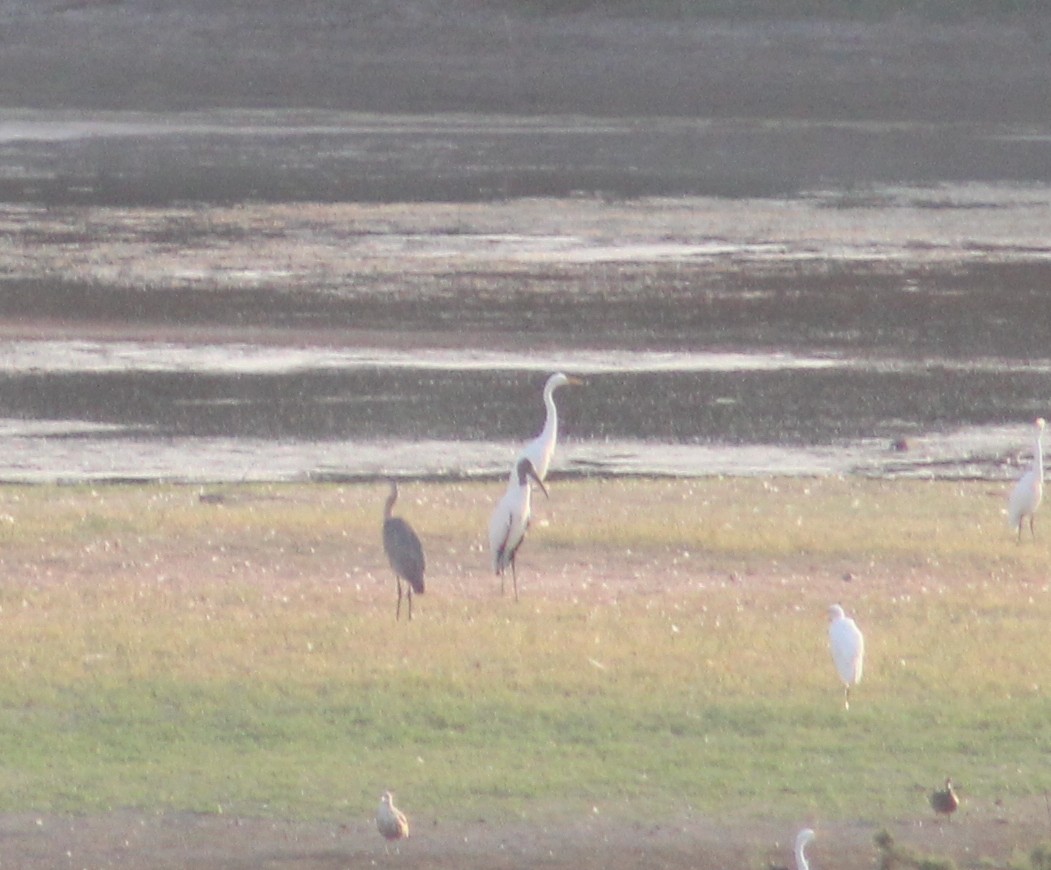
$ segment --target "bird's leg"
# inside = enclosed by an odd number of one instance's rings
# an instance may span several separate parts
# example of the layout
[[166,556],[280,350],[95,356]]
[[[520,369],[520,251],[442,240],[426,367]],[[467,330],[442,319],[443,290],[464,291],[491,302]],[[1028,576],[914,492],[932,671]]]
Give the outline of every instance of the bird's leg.
[[505,575],[504,571],[500,571],[501,589],[501,595],[504,596],[505,594]]
[[849,690],[850,688],[848,684],[845,688],[844,697],[845,705],[845,709],[849,711]]
[[400,619],[400,610],[402,598],[402,585],[400,579],[400,577],[396,577],[398,597],[397,600],[396,617],[396,621]]
[[1031,534],[1032,539],[1035,540],[1035,511],[1033,515],[1032,513],[1029,518],[1029,523]]
[[408,605],[408,620],[411,621],[412,617],[412,607],[413,593],[412,586],[408,585],[407,589]]
[[512,556],[511,563],[513,582],[514,597],[516,602],[519,600],[517,582],[515,563],[515,558]]

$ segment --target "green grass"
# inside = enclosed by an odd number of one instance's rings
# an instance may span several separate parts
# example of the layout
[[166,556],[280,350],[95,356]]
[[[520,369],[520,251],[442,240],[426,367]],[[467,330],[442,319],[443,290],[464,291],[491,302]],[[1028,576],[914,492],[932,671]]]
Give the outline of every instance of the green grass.
[[[410,795],[415,814],[453,820],[543,817],[571,806],[638,818],[689,807],[707,813],[885,819],[916,811],[917,793],[952,775],[971,801],[1020,798],[1050,790],[1051,554],[1046,538],[1017,545],[1003,523],[1000,486],[829,480],[714,480],[555,483],[523,553],[524,601],[499,599],[479,544],[495,485],[404,486],[402,511],[420,530],[430,555],[429,589],[412,624],[393,623],[393,587],[378,544],[382,486],[230,487],[224,505],[201,505],[195,489],[174,487],[0,488],[0,759],[0,810],[88,812],[120,807],[214,811],[329,819],[369,811],[384,787]],[[825,607],[837,599],[857,615],[867,638],[866,676],[846,713],[825,644]],[[545,587],[535,576],[572,566],[568,583]],[[640,577],[638,585],[616,575],[625,566]]]

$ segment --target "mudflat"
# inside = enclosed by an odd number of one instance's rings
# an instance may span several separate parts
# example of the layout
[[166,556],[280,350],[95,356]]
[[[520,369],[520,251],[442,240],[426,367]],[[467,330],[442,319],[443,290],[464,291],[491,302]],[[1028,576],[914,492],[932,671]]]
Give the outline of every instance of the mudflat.
[[[464,170],[448,185],[432,167],[378,175],[369,161],[350,182],[327,183],[324,173],[289,174],[280,143],[253,152],[221,148],[222,172],[209,175],[176,148],[145,172],[98,156],[121,138],[95,141],[81,164],[81,145],[41,145],[60,182],[53,186],[9,169],[0,183],[7,203],[87,207],[222,198],[236,203],[260,187],[258,169],[233,173],[231,154],[248,153],[264,164],[277,149],[281,183],[264,188],[269,201],[366,195],[373,200],[504,198],[586,192],[739,196],[795,193],[826,181],[848,190],[854,183],[1035,182],[1050,178],[1047,129],[1051,108],[1047,18],[932,22],[904,15],[881,21],[797,20],[642,19],[595,9],[564,15],[523,15],[470,3],[239,3],[217,12],[207,3],[90,2],[0,5],[0,105],[45,112],[65,125],[110,112],[182,113],[238,110],[426,114],[579,115],[636,120],[658,116],[686,119],[690,133],[660,140],[632,137],[630,151],[603,158],[601,130],[588,133],[584,160],[570,136],[550,155],[554,171],[530,169],[532,151],[515,151],[535,132],[486,139],[486,183]],[[0,817],[0,865],[24,868],[84,867],[326,868],[408,864],[429,868],[562,867],[746,868],[788,862],[792,828],[781,821],[682,817],[641,825],[589,817],[541,827],[417,819],[413,838],[388,854],[367,818],[337,824],[135,809],[71,816],[25,810]],[[89,277],[76,298],[99,303],[70,312],[60,296],[39,296],[32,286],[4,302],[4,333],[39,336],[59,329],[68,335],[216,334],[236,341],[245,324],[200,322],[192,293],[183,318],[154,307],[136,324]],[[917,794],[917,816],[893,821],[897,835],[966,864],[1028,848],[1047,834],[1047,811],[1043,798],[962,814],[952,823],[936,823]],[[813,866],[872,867],[872,826],[845,819],[823,821],[811,854]],[[537,552],[533,571],[555,577],[566,560],[598,566],[613,582],[631,585],[638,577],[598,548],[568,548],[554,557]],[[45,546],[4,563],[7,571],[47,570],[48,582],[83,583],[82,560],[54,560]],[[162,552],[156,558],[186,581],[218,583],[216,551]],[[275,566],[269,582],[302,579],[300,562]],[[648,577],[672,570],[669,554],[654,554],[646,563]],[[172,165],[180,171],[176,185],[149,188]],[[376,322],[386,335],[394,307],[377,309]],[[754,580],[756,590],[783,579],[776,571]],[[335,569],[332,562],[309,568],[316,579]],[[121,153],[148,154],[153,138]],[[702,119],[726,121],[704,137]],[[477,166],[478,153],[467,162],[454,154],[453,167]],[[1046,279],[1046,265],[1035,267],[1034,285]],[[555,583],[532,594],[563,595]]]

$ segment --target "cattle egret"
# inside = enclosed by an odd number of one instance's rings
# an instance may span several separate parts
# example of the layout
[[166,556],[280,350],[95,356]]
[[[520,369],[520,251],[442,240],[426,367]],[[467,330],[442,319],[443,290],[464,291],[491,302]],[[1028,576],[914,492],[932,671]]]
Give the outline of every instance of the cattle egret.
[[408,583],[408,619],[412,620],[412,593],[423,594],[425,589],[424,579],[425,559],[420,539],[410,525],[403,518],[392,516],[393,507],[398,497],[398,487],[396,481],[390,480],[390,493],[385,504],[383,530],[383,546],[390,564],[396,576],[398,596],[395,620],[400,619],[400,609],[402,598],[402,579]]
[[1008,506],[1008,521],[1011,528],[1017,530],[1018,541],[1021,541],[1023,522],[1028,518],[1031,535],[1035,538],[1034,523],[1035,513],[1042,500],[1043,479],[1042,438],[1045,422],[1042,417],[1035,421],[1035,433],[1033,455],[1030,467],[1023,473],[1010,494]]
[[947,778],[945,782],[945,788],[940,790],[936,790],[929,796],[930,803],[935,812],[950,817],[956,811],[959,806],[959,799],[954,789],[951,779]]
[[386,840],[393,841],[409,837],[409,825],[406,815],[394,806],[391,792],[385,791],[382,796],[376,815],[376,824],[379,831]]
[[851,686],[860,682],[862,676],[864,649],[864,642],[862,634],[854,620],[846,616],[842,607],[837,604],[829,607],[829,638],[830,648],[837,672],[845,687],[845,708],[849,710],[849,694]]
[[811,829],[807,828],[799,831],[795,843],[795,857],[797,870],[809,870],[809,865],[805,856],[805,847],[816,837],[815,832]]
[[513,482],[517,476],[518,463],[523,459],[529,459],[539,480],[545,481],[555,449],[558,431],[558,414],[554,399],[554,391],[559,387],[569,385],[583,385],[582,379],[560,373],[549,376],[543,391],[543,400],[546,407],[546,418],[542,431],[519,454],[510,474],[509,481]]
[[518,594],[515,563],[516,554],[523,541],[529,526],[531,510],[531,491],[530,478],[534,479],[546,497],[547,491],[528,457],[518,460],[515,476],[509,483],[505,493],[497,505],[491,517],[489,527],[489,542],[493,569],[501,578],[501,592],[504,593],[504,573],[509,564],[512,572],[515,600],[518,601]]

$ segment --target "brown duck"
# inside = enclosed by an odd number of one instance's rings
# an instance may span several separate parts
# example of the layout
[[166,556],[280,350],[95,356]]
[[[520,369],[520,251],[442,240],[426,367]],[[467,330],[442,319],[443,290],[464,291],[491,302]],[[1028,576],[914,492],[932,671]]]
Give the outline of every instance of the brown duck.
[[947,778],[944,789],[935,790],[930,796],[930,803],[932,807],[938,814],[942,814],[948,817],[952,815],[959,807],[959,799],[953,787],[951,779]]

